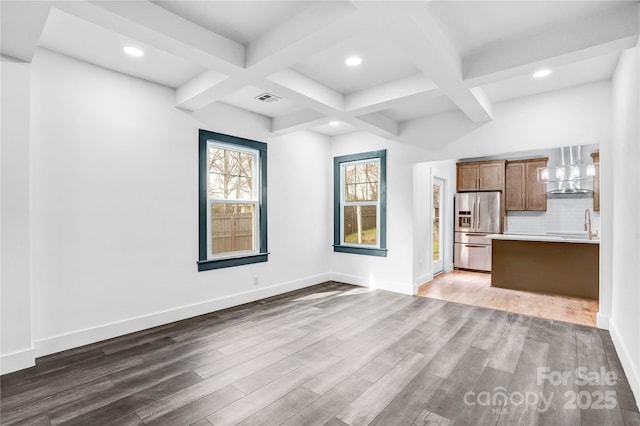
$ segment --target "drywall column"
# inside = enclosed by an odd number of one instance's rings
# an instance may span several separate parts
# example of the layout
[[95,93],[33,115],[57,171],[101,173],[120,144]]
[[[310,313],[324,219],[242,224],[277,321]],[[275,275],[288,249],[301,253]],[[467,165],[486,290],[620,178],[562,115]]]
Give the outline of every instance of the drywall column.
[[30,207],[29,152],[30,78],[30,64],[3,58],[1,64],[1,149],[0,153],[1,163],[1,246],[0,250],[1,266],[0,278],[1,282],[1,362],[0,369],[3,374],[34,365],[35,353],[32,345],[31,330],[30,246]]
[[[640,328],[640,312],[637,308],[640,304],[640,268],[638,267],[640,254],[640,224],[637,219],[640,206],[640,143],[640,47],[635,47],[622,53],[613,77],[613,135],[612,140],[613,168],[613,208],[612,227],[613,233],[611,313],[609,327],[613,341],[637,401],[640,401]],[[624,409],[631,408],[620,406]]]
[[599,310],[597,314],[597,327],[603,329],[609,329],[609,321],[611,313],[613,278],[613,238],[614,185],[613,144],[610,139],[600,141],[600,216],[600,275]]
[[432,207],[431,170],[429,163],[418,163],[413,166],[413,234],[414,232],[413,261],[413,293],[417,294],[419,287],[423,284],[433,279],[433,268],[430,253],[432,241],[430,237],[431,225],[430,216]]

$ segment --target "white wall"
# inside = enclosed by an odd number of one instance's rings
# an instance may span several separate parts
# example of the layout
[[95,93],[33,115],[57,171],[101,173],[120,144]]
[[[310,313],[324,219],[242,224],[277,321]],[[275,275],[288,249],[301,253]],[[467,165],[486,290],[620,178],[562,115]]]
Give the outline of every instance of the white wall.
[[30,64],[18,62],[2,57],[1,68],[1,151],[1,237],[0,276],[1,322],[2,330],[0,342],[1,358],[0,372],[10,371],[31,366],[34,362],[34,353],[32,345],[31,329],[30,245],[29,200],[30,185],[29,178],[29,122]]
[[[174,90],[102,69],[44,50],[37,51],[32,66],[31,179],[31,205],[33,308],[33,333],[38,356],[128,332],[276,294],[327,280],[330,241],[326,231],[330,218],[326,208],[330,169],[324,159],[329,157],[329,139],[311,132],[273,138],[267,131],[269,120],[261,116],[216,107],[193,116],[174,108]],[[269,262],[197,273],[198,248],[197,133],[199,127],[268,142],[268,222]],[[253,276],[258,277],[259,285],[253,286]]]
[[613,261],[612,268],[611,306],[609,326],[613,340],[637,401],[640,401],[640,310],[640,226],[639,219],[640,199],[640,102],[640,46],[623,52],[613,78],[613,136],[612,145],[613,175],[612,256]]

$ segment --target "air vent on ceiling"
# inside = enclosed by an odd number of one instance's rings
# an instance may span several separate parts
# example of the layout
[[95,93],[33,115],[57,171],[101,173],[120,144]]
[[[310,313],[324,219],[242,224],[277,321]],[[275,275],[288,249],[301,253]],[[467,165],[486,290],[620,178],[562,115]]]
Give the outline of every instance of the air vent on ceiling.
[[275,95],[270,93],[264,93],[254,98],[256,99],[268,103],[275,102],[281,99],[281,97]]

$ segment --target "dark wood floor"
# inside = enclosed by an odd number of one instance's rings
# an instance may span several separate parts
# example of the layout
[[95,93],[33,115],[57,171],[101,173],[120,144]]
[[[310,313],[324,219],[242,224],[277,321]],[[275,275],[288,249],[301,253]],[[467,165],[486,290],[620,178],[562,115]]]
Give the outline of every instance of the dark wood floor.
[[[593,328],[420,297],[412,297],[327,282],[307,289],[41,358],[33,368],[1,377],[1,423],[37,425],[234,425],[449,425],[640,425],[640,414],[607,332]],[[582,366],[586,372],[612,371],[619,377],[614,385],[576,383],[575,370]],[[573,374],[565,384],[539,379],[538,367],[547,367],[553,372]],[[572,391],[578,398],[575,409],[570,408]],[[597,409],[591,403],[616,407]]]

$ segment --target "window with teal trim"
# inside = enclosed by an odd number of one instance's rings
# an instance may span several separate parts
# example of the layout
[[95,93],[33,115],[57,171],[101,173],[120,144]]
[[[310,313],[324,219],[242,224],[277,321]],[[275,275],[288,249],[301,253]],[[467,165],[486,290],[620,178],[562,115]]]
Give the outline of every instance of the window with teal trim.
[[376,151],[337,157],[334,158],[334,251],[338,252],[369,255],[386,257],[387,250],[386,245],[386,150]]
[[267,147],[265,143],[207,131],[200,129],[199,140],[199,256],[198,267],[199,271],[228,267],[267,261],[267,193],[266,189],[267,177]]

